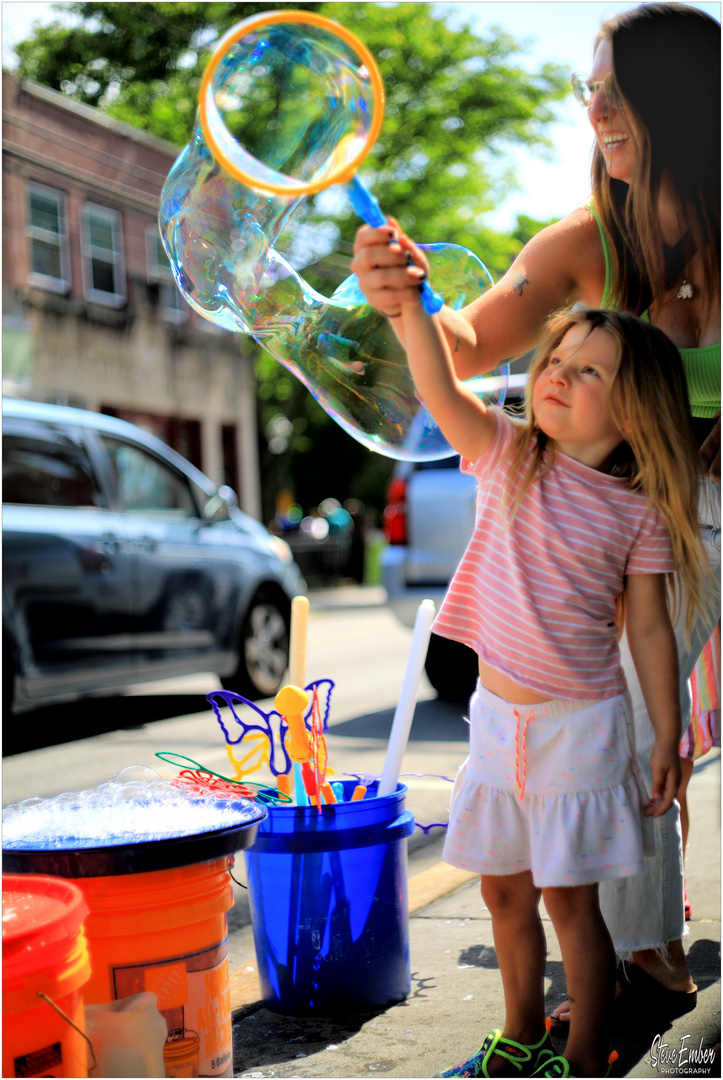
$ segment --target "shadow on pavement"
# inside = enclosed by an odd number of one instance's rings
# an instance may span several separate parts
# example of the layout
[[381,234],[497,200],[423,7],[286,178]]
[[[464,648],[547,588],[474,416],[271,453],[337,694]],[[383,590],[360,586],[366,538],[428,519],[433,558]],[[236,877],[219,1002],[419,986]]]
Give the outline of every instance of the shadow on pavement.
[[[629,1074],[638,1063],[650,1057],[653,1042],[658,1035],[658,1042],[676,1046],[676,1036],[671,1031],[674,1022],[646,1008],[646,1002],[627,996],[613,1014],[610,1045],[620,1055],[613,1069],[613,1075],[624,1076]],[[700,939],[693,943],[687,954],[688,963],[699,993],[720,980],[719,942],[708,939]],[[553,981],[546,997],[545,1009],[548,1016],[565,996],[565,979],[562,962],[547,962],[545,975]],[[720,1076],[717,1060],[713,1063],[688,1070],[699,1075]],[[564,1048],[566,1036],[560,1037],[553,1029],[552,1033],[556,1046]],[[478,966],[497,966],[485,961],[485,956],[477,960]],[[687,1075],[675,1069],[667,1069],[669,1075]],[[696,1013],[688,1013],[687,1018],[694,1022]],[[697,1047],[698,1034],[690,1042]],[[494,950],[484,950],[494,954]]]
[[[437,699],[417,702],[409,738],[409,742],[439,741],[467,743],[469,737],[469,728],[464,719],[466,706],[456,703],[450,703]],[[342,737],[378,739],[387,743],[394,715],[394,709],[385,709],[350,719],[329,727],[329,734]]]
[[[363,1013],[333,1017],[315,1017],[303,1018],[276,1014],[255,1005],[234,1015],[234,1076],[263,1075],[253,1072],[260,1067],[268,1068],[320,1053],[327,1049],[336,1050],[340,1044],[352,1038],[367,1024],[373,1029],[377,1026],[375,1020],[384,1016],[386,1009],[378,1009]],[[369,1061],[368,1047],[351,1054],[349,1075],[364,1076],[369,1071],[389,1074],[392,1069],[396,1072],[397,1062],[380,1055]],[[396,1008],[408,1008],[415,998],[426,998],[433,987],[429,978],[421,978],[417,971],[412,971],[410,993],[407,999],[397,1004]]]
[[2,753],[3,757],[74,741],[115,730],[132,729],[151,722],[196,713],[206,713],[211,709],[203,694],[159,695],[116,696],[84,699],[76,702],[48,705],[33,711],[20,713],[4,719]]
[[[328,1048],[334,1048],[356,1035],[366,1023],[383,1014],[382,1010],[338,1018],[311,1017],[307,1019],[281,1015],[253,1006],[251,1010],[244,1010],[234,1015],[234,1076],[241,1076],[261,1067],[267,1068],[322,1052]],[[244,1021],[242,1030],[239,1021]]]
[[687,959],[693,980],[698,987],[699,993],[708,987],[721,981],[720,942],[707,939],[694,941],[687,952]]

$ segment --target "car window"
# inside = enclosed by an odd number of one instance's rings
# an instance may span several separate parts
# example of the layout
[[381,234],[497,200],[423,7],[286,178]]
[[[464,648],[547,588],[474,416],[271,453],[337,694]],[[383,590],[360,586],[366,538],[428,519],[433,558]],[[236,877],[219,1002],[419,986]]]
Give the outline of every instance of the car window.
[[106,451],[115,477],[121,509],[129,512],[158,513],[184,518],[198,516],[198,510],[187,479],[175,470],[141,448],[121,440],[101,435],[101,440]]
[[3,432],[3,461],[2,466],[3,502],[28,505],[68,507],[105,507],[106,502],[97,484],[90,461],[84,448],[61,431],[50,426],[27,423],[14,432],[5,425]]

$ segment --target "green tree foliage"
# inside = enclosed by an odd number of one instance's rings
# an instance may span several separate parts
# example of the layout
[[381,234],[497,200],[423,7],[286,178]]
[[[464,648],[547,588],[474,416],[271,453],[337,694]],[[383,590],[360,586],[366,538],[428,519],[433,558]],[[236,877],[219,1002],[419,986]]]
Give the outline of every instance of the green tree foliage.
[[[544,129],[554,116],[554,106],[567,92],[566,72],[551,62],[532,74],[520,63],[520,47],[512,35],[491,26],[482,32],[449,27],[445,7],[425,4],[293,3],[76,3],[64,6],[82,18],[80,26],[69,28],[57,23],[38,29],[33,39],[17,45],[20,77],[28,77],[182,146],[191,136],[201,75],[217,37],[241,19],[266,9],[301,8],[316,10],[351,28],[378,59],[386,90],[385,120],[379,140],[362,167],[362,176],[386,212],[394,215],[416,240],[460,243],[478,254],[496,277],[500,276],[539,223],[522,217],[513,236],[488,228],[484,218],[515,185],[504,150],[514,143],[544,153],[549,144]],[[310,499],[319,475],[325,477],[317,496],[357,497],[378,502],[391,465],[382,458],[369,466],[369,453],[330,425],[326,415],[294,378],[262,352],[257,363],[262,447],[266,464],[271,465],[262,431],[280,412],[295,420],[287,454],[273,460],[273,473],[286,476],[300,498]],[[295,262],[312,285],[328,295],[348,273],[350,248],[359,222],[344,201],[316,197],[298,208],[281,244],[298,255]],[[306,243],[310,226],[321,241]],[[328,449],[334,438],[343,451]]]
[[[19,73],[182,146],[190,138],[201,75],[216,38],[241,19],[266,9],[311,8],[342,23],[357,33],[377,58],[385,83],[387,100],[383,130],[362,171],[382,204],[418,239],[455,242],[475,250],[496,276],[504,272],[517,247],[510,237],[490,230],[483,219],[514,186],[514,176],[504,168],[504,147],[518,143],[543,152],[549,144],[543,131],[554,115],[553,107],[569,90],[565,71],[551,63],[532,75],[519,64],[520,48],[512,36],[491,26],[483,34],[447,27],[442,6],[414,4],[302,3],[87,3],[63,5],[84,21],[72,29],[57,23],[39,28],[34,38],[18,45]],[[341,241],[351,242],[359,221],[345,205],[333,215]]]
[[512,234],[512,240],[518,245],[519,251],[538,233],[544,229],[556,223],[559,219],[555,217],[545,220],[541,220],[533,218],[527,215],[518,215],[515,229]]

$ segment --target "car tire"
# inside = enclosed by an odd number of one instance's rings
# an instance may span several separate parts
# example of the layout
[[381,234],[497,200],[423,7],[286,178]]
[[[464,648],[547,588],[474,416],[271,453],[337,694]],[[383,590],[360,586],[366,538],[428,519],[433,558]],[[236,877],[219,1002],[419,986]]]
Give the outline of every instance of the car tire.
[[290,620],[289,609],[267,592],[259,592],[254,597],[244,619],[239,642],[239,659],[236,671],[221,680],[223,687],[239,694],[252,701],[274,696],[283,684],[289,658],[289,632]]
[[473,650],[463,644],[432,634],[430,640],[425,665],[425,670],[430,683],[442,700],[453,702],[467,702],[475,688],[478,673],[478,660]]

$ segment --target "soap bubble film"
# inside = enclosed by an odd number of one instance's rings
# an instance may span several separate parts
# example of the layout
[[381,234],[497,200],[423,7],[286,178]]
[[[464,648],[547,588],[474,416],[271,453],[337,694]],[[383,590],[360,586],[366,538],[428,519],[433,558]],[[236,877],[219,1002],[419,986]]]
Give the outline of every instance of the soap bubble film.
[[[260,18],[246,20],[257,27],[234,42],[216,63],[202,98],[206,130],[198,117],[191,141],[173,165],[163,189],[159,219],[161,235],[178,286],[191,307],[219,327],[251,336],[305,385],[332,419],[363,445],[386,456],[415,461],[452,455],[453,451],[419,399],[408,369],[405,355],[387,319],[368,306],[353,274],[328,298],[313,289],[275,247],[303,195],[262,192],[271,184],[285,192],[315,184],[317,189],[355,163],[369,138],[375,105],[368,72],[350,45],[328,29],[300,22],[258,27]],[[458,309],[478,298],[492,283],[488,270],[470,251],[454,244],[423,245],[430,263],[430,281],[449,306]],[[474,390],[490,404],[502,404],[506,389],[506,368],[474,381]],[[216,145],[217,162],[208,144]]]
[[259,819],[262,811],[251,800],[185,792],[171,781],[162,779],[150,769],[137,766],[124,770],[111,781],[81,792],[65,792],[49,799],[31,798],[3,809],[3,847],[8,850],[62,850],[126,844],[189,836],[248,823]]

